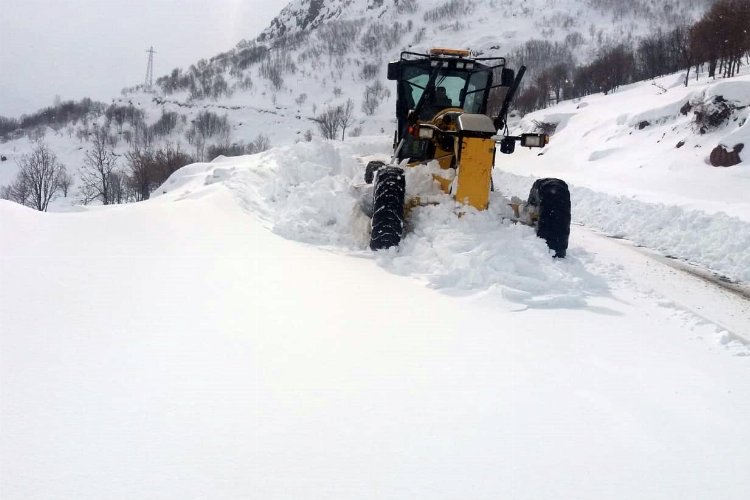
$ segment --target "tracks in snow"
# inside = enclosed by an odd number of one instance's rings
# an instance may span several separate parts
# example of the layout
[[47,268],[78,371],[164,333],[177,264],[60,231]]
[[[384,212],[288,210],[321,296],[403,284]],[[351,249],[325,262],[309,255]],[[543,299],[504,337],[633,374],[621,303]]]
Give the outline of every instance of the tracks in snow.
[[581,226],[572,226],[571,241],[580,245],[593,254],[598,265],[603,266],[613,277],[619,274],[622,280],[629,283],[648,296],[660,301],[665,306],[690,312],[701,320],[715,324],[719,330],[724,330],[724,340],[735,340],[750,346],[750,291],[745,287],[724,282],[706,270],[662,256],[651,250],[638,247],[626,240],[615,239]]

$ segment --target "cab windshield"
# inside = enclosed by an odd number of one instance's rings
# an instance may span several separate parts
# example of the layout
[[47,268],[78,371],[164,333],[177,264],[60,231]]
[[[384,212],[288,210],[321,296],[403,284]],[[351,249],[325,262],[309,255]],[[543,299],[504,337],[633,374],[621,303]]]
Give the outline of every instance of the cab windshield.
[[433,69],[425,66],[406,66],[403,71],[401,83],[403,92],[408,101],[408,109],[415,109],[421,99],[425,97],[425,101],[419,119],[429,119],[440,110],[451,107],[461,108],[467,113],[481,113],[490,81],[490,70],[484,69],[473,71],[447,69],[440,69],[435,77],[434,88],[424,97]]

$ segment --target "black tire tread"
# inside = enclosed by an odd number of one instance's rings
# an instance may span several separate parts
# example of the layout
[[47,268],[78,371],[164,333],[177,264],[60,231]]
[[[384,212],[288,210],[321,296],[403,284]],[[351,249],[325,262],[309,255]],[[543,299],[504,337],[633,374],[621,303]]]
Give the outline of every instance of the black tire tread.
[[546,178],[535,181],[529,196],[528,203],[537,206],[538,218],[536,227],[538,236],[546,241],[549,248],[555,252],[554,257],[563,259],[566,255],[569,242],[571,215],[571,208],[569,188],[565,182],[559,179],[551,178]]
[[404,225],[404,210],[405,184],[404,171],[397,167],[383,167],[378,169],[374,180],[375,184],[373,198],[373,207],[372,228],[370,242],[370,248],[374,250],[385,249],[399,244],[401,239]]
[[376,160],[374,161],[370,161],[366,166],[364,177],[365,182],[368,184],[372,184],[377,171],[385,166],[385,162]]

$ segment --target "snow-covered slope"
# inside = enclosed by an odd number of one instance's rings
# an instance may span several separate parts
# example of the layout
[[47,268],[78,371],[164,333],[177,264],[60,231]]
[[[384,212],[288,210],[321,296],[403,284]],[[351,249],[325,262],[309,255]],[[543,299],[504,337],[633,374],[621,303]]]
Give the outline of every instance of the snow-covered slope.
[[[741,500],[750,492],[747,415],[750,411],[747,347],[734,340],[750,331],[747,304],[647,262],[644,274],[633,251],[576,227],[568,260],[553,260],[529,227],[504,225],[489,212],[455,216],[448,205],[419,209],[401,249],[374,254],[360,249],[361,228],[349,193],[369,155],[387,152],[388,140],[364,138],[344,144],[313,141],[252,156],[192,165],[175,174],[154,200],[132,205],[94,208],[72,214],[44,214],[0,201],[0,487],[4,499],[185,498],[387,498],[632,499],[688,498]],[[697,310],[658,290],[668,281],[698,302]],[[729,325],[717,322],[711,311],[730,311]]]
[[[504,169],[538,175],[547,175],[558,171],[572,182],[609,193],[636,197],[640,200],[670,204],[714,213],[722,211],[750,222],[750,202],[746,195],[750,187],[750,175],[747,170],[747,160],[733,168],[713,168],[708,160],[712,150],[720,144],[730,150],[738,144],[750,145],[750,74],[727,80],[693,79],[688,87],[684,87],[684,75],[676,74],[622,88],[610,95],[598,94],[566,102],[525,116],[516,131],[532,131],[544,123],[555,125],[555,131],[550,144],[543,152],[543,156],[515,155],[500,158]],[[717,97],[727,101],[732,110],[719,126],[700,131],[701,123],[695,113],[705,112]]]
[[[574,218],[579,222],[659,251],[667,255],[696,262],[735,279],[750,280],[750,261],[745,251],[750,244],[750,204],[747,197],[750,187],[747,154],[741,154],[743,162],[731,168],[712,167],[709,162],[710,152],[720,144],[730,150],[738,144],[750,145],[750,75],[716,82],[709,79],[691,80],[689,87],[683,87],[684,75],[671,75],[654,81],[632,85],[607,96],[601,94],[561,104],[526,116],[514,132],[534,130],[544,123],[556,125],[556,129],[549,146],[539,155],[531,151],[519,151],[512,155],[499,157],[497,165],[504,172],[527,177],[506,177],[505,182],[517,190],[530,185],[533,178],[550,176],[563,178],[573,186]],[[718,95],[734,108],[724,122],[701,135],[696,113],[707,109]],[[602,197],[610,201],[602,207]]]
[[[676,24],[690,18],[711,4],[711,0],[675,0],[666,2],[632,1],[626,3],[591,0],[397,0],[292,0],[261,34],[258,40],[263,41],[313,30],[331,21],[362,20],[367,23],[412,22],[427,21],[427,36],[452,37],[447,32],[463,32],[459,36],[483,34],[491,45],[476,46],[476,50],[484,50],[499,43],[511,44],[519,33],[521,43],[535,35],[561,40],[571,31],[588,31],[593,24],[593,31],[620,37],[636,35]],[[488,27],[495,26],[494,34]]]

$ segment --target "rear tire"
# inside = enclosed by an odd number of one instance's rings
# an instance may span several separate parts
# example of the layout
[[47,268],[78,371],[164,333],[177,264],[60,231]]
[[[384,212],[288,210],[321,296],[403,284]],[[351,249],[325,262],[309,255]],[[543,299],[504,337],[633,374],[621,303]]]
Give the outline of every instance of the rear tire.
[[565,258],[567,250],[570,230],[571,212],[570,193],[567,185],[563,180],[552,178],[546,178],[535,181],[531,189],[528,201],[529,204],[536,206],[538,215],[537,226],[537,235],[545,240],[549,248],[555,252],[554,257],[559,258]]
[[383,167],[377,171],[373,197],[373,211],[370,247],[373,251],[399,245],[402,235],[404,224],[405,179],[403,169],[396,167]]

